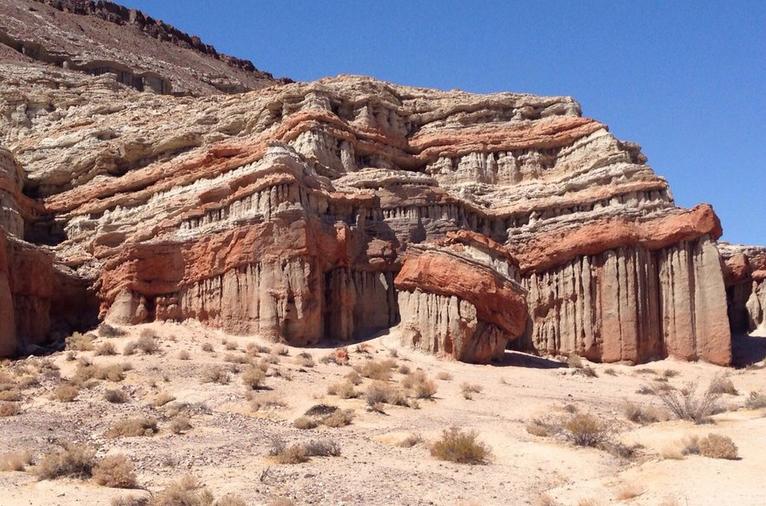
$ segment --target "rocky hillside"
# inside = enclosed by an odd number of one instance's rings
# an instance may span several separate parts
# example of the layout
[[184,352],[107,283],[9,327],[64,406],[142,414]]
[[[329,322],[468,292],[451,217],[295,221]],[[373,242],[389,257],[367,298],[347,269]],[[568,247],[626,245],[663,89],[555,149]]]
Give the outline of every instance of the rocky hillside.
[[[99,1],[84,14],[53,9],[68,2],[13,3],[16,36],[29,32],[23,17],[49,15],[96,24],[113,23],[151,42],[152,54],[175,55],[178,70],[167,76],[174,89],[205,95],[196,98],[146,92],[111,73],[99,75],[18,58],[14,52],[0,52],[0,129],[5,257],[0,256],[0,323],[4,355],[107,319],[118,324],[193,319],[234,332],[267,336],[297,345],[364,338],[399,324],[405,345],[480,363],[499,356],[508,345],[540,354],[577,353],[594,360],[641,362],[667,356],[729,364],[731,351],[726,282],[716,241],[722,229],[711,207],[677,208],[665,180],[654,173],[637,145],[616,139],[601,122],[582,116],[574,99],[509,93],[480,95],[399,86],[365,77],[340,76],[311,83],[276,83],[209,50],[185,46],[183,37],[150,39],[146,22],[126,22],[123,11]],[[210,93],[234,88],[213,85],[190,66],[199,58],[218,65],[223,76],[247,88],[273,86],[239,94]],[[257,86],[241,76],[259,76]]]
[[222,54],[199,39],[140,12],[103,0],[0,0],[0,59],[21,62],[40,62],[93,75],[113,74],[119,82],[141,91],[145,90],[165,94],[209,95],[215,93],[233,93],[256,89],[276,84],[271,74],[256,69],[252,62]]

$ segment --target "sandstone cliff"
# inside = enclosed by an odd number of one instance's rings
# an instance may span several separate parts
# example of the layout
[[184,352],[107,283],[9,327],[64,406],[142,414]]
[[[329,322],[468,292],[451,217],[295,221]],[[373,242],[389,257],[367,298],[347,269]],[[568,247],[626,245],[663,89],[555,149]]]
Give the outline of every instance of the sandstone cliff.
[[724,272],[728,301],[728,311],[732,329],[741,332],[746,332],[756,330],[766,330],[766,247],[757,247],[720,243],[719,248],[725,262]]
[[[363,77],[342,76],[309,83],[273,83],[271,87],[235,95],[216,94],[196,98],[140,92],[111,75],[98,76],[36,62],[6,59],[0,66],[0,139],[17,159],[4,169],[3,226],[9,233],[39,246],[56,270],[68,271],[67,288],[82,287],[82,310],[126,325],[153,320],[193,318],[235,332],[264,334],[299,345],[327,339],[359,339],[400,323],[408,344],[472,361],[486,361],[501,354],[506,344],[537,353],[578,353],[595,360],[641,362],[668,355],[728,364],[731,346],[724,277],[716,243],[722,228],[709,205],[684,210],[676,207],[666,181],[652,171],[637,145],[616,139],[603,124],[582,116],[579,104],[570,98],[507,93],[480,95],[399,86]],[[4,303],[0,315],[14,313],[18,330],[30,316]],[[52,318],[51,328],[81,325]]]

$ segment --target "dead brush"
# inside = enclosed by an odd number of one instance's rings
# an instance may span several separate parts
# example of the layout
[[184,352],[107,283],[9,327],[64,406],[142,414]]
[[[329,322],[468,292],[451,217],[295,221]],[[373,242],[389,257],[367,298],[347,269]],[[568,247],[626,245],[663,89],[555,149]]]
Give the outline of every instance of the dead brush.
[[255,390],[263,388],[265,381],[266,377],[266,373],[261,369],[257,367],[249,367],[242,373],[241,379],[245,387],[250,390]]
[[114,404],[122,404],[128,402],[129,398],[128,394],[125,391],[117,389],[109,389],[104,392],[104,397],[106,401]]
[[202,383],[216,383],[224,385],[230,383],[230,378],[229,373],[224,367],[220,366],[211,366],[204,370],[201,379]]
[[710,458],[732,460],[736,460],[739,458],[737,445],[729,437],[711,433],[706,437],[699,439],[698,443],[699,453],[703,456]]
[[318,426],[318,422],[314,419],[306,416],[302,416],[294,420],[293,425],[296,428],[303,430],[308,430],[316,428]]
[[150,417],[135,417],[119,421],[114,424],[106,431],[105,436],[109,438],[128,437],[151,436],[158,432],[157,420]]
[[675,417],[682,420],[689,420],[696,424],[709,423],[711,420],[711,416],[719,412],[719,406],[718,404],[721,394],[711,391],[709,388],[697,396],[697,383],[691,383],[682,389],[676,390],[654,391],[654,394]]
[[151,404],[155,407],[159,408],[175,400],[175,397],[167,392],[161,392],[153,399]]
[[108,341],[98,345],[95,349],[94,355],[99,356],[109,356],[116,355],[116,350],[114,344]]
[[21,409],[20,404],[16,402],[0,401],[0,417],[6,417],[13,416],[17,415],[21,413]]
[[121,337],[127,334],[124,330],[104,322],[99,325],[98,330],[99,335],[103,337],[110,338],[114,338]]
[[708,391],[714,394],[724,394],[736,396],[740,394],[735,387],[729,376],[725,374],[719,374],[714,377],[709,386]]
[[646,425],[660,421],[661,416],[657,409],[650,405],[650,406],[641,405],[626,401],[623,407],[623,412],[628,420],[642,425]]
[[403,387],[411,391],[416,398],[421,399],[433,399],[438,389],[436,383],[432,380],[423,371],[419,370],[406,375],[402,382]]
[[347,399],[359,397],[360,393],[356,391],[353,384],[348,380],[345,381],[329,385],[327,389],[328,395],[335,395],[343,399]]
[[80,351],[91,351],[95,348],[93,342],[95,337],[91,334],[86,334],[84,335],[78,332],[77,331],[65,340],[65,346],[67,350]]
[[209,506],[213,505],[213,495],[198,479],[190,475],[187,475],[169,484],[154,497],[150,506]]
[[759,409],[766,408],[766,394],[761,393],[753,391],[751,391],[746,402],[745,407],[749,409]]
[[397,445],[398,446],[404,448],[410,448],[415,446],[424,442],[423,437],[419,434],[414,433],[410,434],[401,440]]
[[33,464],[33,457],[30,451],[22,450],[24,451],[16,451],[8,453],[0,454],[0,472],[15,471],[19,472],[24,471]]
[[326,416],[320,419],[321,424],[331,428],[338,428],[350,425],[354,417],[354,414],[353,410],[338,410],[333,413]]
[[14,388],[12,389],[0,391],[0,401],[18,401],[22,400],[22,395],[20,391]]
[[172,420],[170,425],[170,429],[173,434],[179,435],[184,433],[188,431],[193,427],[188,417],[182,416],[178,416]]
[[253,412],[269,409],[282,409],[288,406],[284,400],[273,394],[259,394],[258,396],[254,396],[250,401],[250,406]]
[[433,443],[430,450],[432,456],[438,459],[463,464],[485,464],[489,462],[491,455],[491,450],[484,444],[478,441],[478,433],[474,431],[463,431],[457,427],[453,427],[443,432],[441,438]]
[[92,476],[95,482],[100,485],[112,488],[137,488],[137,481],[133,464],[128,458],[123,455],[114,455],[112,456],[106,456],[96,463],[92,470]]
[[307,352],[300,352],[294,359],[295,363],[301,367],[306,368],[311,368],[315,367],[315,363],[313,358],[311,354]]
[[582,414],[574,415],[565,422],[563,426],[565,436],[569,441],[578,446],[597,447],[608,441],[609,431],[607,426],[598,418],[590,414]]
[[84,445],[63,442],[59,448],[42,456],[38,463],[33,470],[34,474],[41,480],[50,480],[65,477],[80,479],[87,479],[91,477],[93,468],[96,462],[95,453],[96,451]]
[[354,369],[362,376],[371,379],[381,381],[389,381],[392,376],[392,368],[396,365],[395,361],[389,359],[381,361],[371,360],[367,360],[363,365],[354,367]]
[[476,394],[481,393],[483,389],[480,385],[474,384],[470,384],[466,382],[461,384],[461,393],[464,398],[468,400],[473,399],[473,395]]
[[400,390],[395,388],[389,384],[381,381],[375,381],[369,385],[365,393],[365,399],[367,404],[373,411],[382,412],[382,404],[396,405],[405,407],[410,405],[406,395]]
[[142,334],[136,342],[137,348],[144,354],[148,355],[156,353],[159,351],[159,345],[156,336],[152,333],[146,333],[142,332]]
[[51,399],[56,400],[62,402],[73,402],[78,396],[80,391],[78,387],[74,385],[68,384],[63,384],[54,389],[51,395]]
[[336,457],[341,455],[341,449],[340,445],[337,441],[329,439],[322,439],[320,440],[313,440],[308,442],[303,445],[306,456],[312,457],[313,456],[323,457],[330,456]]

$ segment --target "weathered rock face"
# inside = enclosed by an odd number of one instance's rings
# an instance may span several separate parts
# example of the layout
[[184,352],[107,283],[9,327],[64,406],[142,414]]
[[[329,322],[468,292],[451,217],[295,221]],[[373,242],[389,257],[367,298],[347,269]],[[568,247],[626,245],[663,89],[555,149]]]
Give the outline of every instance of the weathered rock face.
[[169,25],[135,10],[102,0],[0,0],[0,47],[5,47],[4,56],[18,61],[41,62],[93,75],[108,74],[121,83],[139,90],[165,94],[202,94],[242,92],[269,86],[277,82],[270,74],[257,70],[251,62],[219,53],[211,46]]
[[412,347],[434,353],[447,355],[466,362],[488,362],[503,355],[508,341],[522,335],[526,320],[525,292],[518,282],[518,268],[504,247],[479,234],[462,231],[458,233],[449,233],[443,242],[409,246],[408,254],[395,280],[401,317],[402,342]]
[[[235,332],[258,333],[302,345],[325,339],[358,339],[398,324],[408,344],[471,361],[486,361],[500,354],[510,339],[520,349],[540,353],[581,353],[595,360],[639,362],[668,355],[728,364],[731,347],[723,276],[716,241],[722,229],[709,205],[686,210],[675,207],[666,181],[654,173],[636,145],[615,139],[603,124],[583,116],[573,98],[511,94],[477,95],[398,86],[368,78],[344,76],[310,83],[280,83],[248,93],[192,98],[141,92],[114,79],[0,54],[0,59],[0,139],[19,161],[3,169],[0,206],[3,229],[51,254],[55,279],[67,280],[49,296],[84,301],[80,312],[123,323],[194,318]],[[73,328],[87,320],[69,321],[52,301],[49,308],[51,327]],[[113,23],[111,6],[94,14],[54,13]],[[192,47],[195,57],[213,59],[234,79],[241,74],[219,58]],[[11,16],[17,34],[30,30],[31,22],[18,13]],[[187,78],[176,77],[193,92],[210,93]],[[133,24],[118,11],[115,18],[121,28]],[[146,20],[132,30],[145,38]]]
[[757,247],[720,243],[719,248],[725,263],[724,268],[724,273],[727,295],[729,319],[733,330],[740,332],[745,332],[757,330],[766,330],[766,247]]

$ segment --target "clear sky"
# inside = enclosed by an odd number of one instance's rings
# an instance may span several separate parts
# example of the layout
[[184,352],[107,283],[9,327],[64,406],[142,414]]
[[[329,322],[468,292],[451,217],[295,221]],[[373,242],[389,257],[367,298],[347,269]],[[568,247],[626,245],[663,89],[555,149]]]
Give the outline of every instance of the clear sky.
[[572,95],[581,103],[585,115],[605,122],[619,138],[639,142],[655,171],[668,179],[678,205],[689,207],[700,202],[712,203],[723,223],[725,241],[766,245],[766,79],[766,0],[758,1],[530,1],[525,3],[508,1],[318,0],[124,0],[120,1],[200,37],[220,51],[252,60],[259,69],[298,80],[311,80],[340,73],[363,74],[403,84],[476,92],[519,91],[547,95]]

